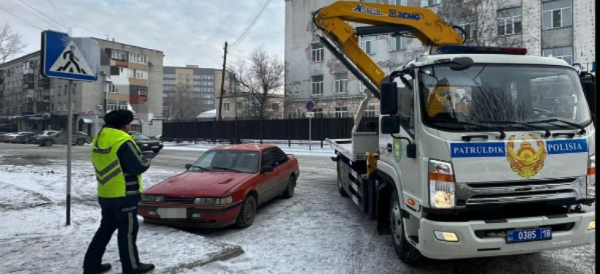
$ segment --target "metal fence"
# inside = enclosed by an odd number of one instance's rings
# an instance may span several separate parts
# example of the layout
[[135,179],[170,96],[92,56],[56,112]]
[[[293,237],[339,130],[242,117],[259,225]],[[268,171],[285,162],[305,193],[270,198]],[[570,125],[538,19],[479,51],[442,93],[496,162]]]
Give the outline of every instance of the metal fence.
[[[325,117],[320,117],[312,118],[312,122],[307,118],[295,118],[289,117],[285,119],[255,120],[244,120],[200,121],[176,121],[164,123],[162,137],[164,141],[227,141],[248,139],[255,140],[287,140],[291,143],[292,140],[309,140],[309,130],[311,133],[310,139],[315,141],[319,140],[321,141],[327,138],[351,138],[351,133],[354,122],[352,117],[339,117],[335,118]],[[378,127],[378,117],[363,117],[358,128],[358,132],[376,132]],[[311,130],[308,129],[310,124]]]

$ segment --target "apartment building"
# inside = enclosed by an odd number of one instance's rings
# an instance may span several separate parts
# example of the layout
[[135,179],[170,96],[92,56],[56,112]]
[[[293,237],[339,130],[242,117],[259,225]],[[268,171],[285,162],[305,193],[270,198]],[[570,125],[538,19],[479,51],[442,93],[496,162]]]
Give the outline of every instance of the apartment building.
[[[132,124],[132,129],[151,135],[160,134],[162,130],[162,82],[163,52],[102,39],[92,38],[100,45],[100,71],[97,82],[75,81],[72,91],[73,126],[74,130],[85,132],[92,135],[98,132],[103,125],[103,118],[106,113],[118,109],[129,109],[135,113],[136,118]],[[40,52],[38,51],[15,59],[0,66],[0,119],[6,123],[17,124],[20,131],[39,131],[47,129],[67,129],[68,81],[60,79],[43,77],[40,73]],[[92,45],[84,42],[83,45]]]
[[[201,113],[215,108],[215,91],[220,89],[221,78],[220,77],[220,70],[217,74],[218,69],[208,68],[200,68],[195,65],[187,65],[183,67],[166,66],[163,70],[163,114],[166,119],[178,116],[177,112],[179,107],[193,108],[193,117]],[[175,99],[176,92],[185,93],[184,98],[188,98],[194,103],[189,105],[185,104],[179,105]]]
[[[591,0],[468,0],[370,0],[361,2],[373,2],[405,6],[417,6],[430,8],[451,24],[461,26],[469,36],[468,44],[474,45],[526,47],[529,55],[548,56],[562,59],[569,63],[580,63],[584,70],[591,70],[595,65],[595,2]],[[312,22],[312,13],[322,7],[335,2],[335,0],[318,0],[312,1],[286,0],[285,53],[286,66],[285,79],[285,109],[287,115],[302,116],[306,111],[306,104],[311,100],[315,105],[314,112],[328,116],[344,117],[356,113],[360,102],[364,97],[365,86],[346,69],[344,65],[325,49],[316,36],[317,29]],[[388,73],[417,57],[423,54],[425,49],[418,39],[386,35],[360,36],[360,46]],[[366,115],[378,115],[378,101],[372,98],[367,109]],[[354,27],[359,25],[352,23]]]

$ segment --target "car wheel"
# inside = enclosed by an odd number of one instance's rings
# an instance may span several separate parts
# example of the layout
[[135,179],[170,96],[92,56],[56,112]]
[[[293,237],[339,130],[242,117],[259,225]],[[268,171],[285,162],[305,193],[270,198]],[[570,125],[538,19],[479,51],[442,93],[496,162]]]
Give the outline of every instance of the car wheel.
[[152,151],[155,153],[159,153],[160,151],[160,149],[153,149]]
[[236,221],[236,225],[241,228],[245,228],[251,226],[254,220],[256,214],[257,204],[255,197],[252,195],[248,195],[243,202],[242,207]]
[[51,140],[46,140],[44,144],[46,146],[51,146],[55,143]]
[[395,251],[402,262],[409,264],[413,264],[417,262],[421,259],[421,255],[419,251],[413,246],[409,242],[406,238],[402,214],[401,213],[399,198],[397,193],[398,192],[394,190],[390,204],[390,225],[391,233],[393,240],[393,244]]
[[289,198],[293,197],[294,193],[294,190],[296,186],[296,179],[294,175],[290,176],[290,177],[288,185],[286,189],[283,193],[283,198],[289,199]]
[[76,141],[76,145],[79,146],[83,146],[85,144],[85,140],[81,139],[80,139]]

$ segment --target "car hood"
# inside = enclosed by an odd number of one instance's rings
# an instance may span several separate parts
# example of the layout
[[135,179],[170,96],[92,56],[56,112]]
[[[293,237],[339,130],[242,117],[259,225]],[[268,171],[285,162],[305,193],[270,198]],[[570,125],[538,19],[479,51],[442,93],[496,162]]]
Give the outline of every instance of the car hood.
[[249,178],[253,174],[244,173],[222,172],[186,172],[170,178],[150,188],[144,192],[144,194],[155,195],[160,195],[178,198],[215,197],[222,197],[231,188]]

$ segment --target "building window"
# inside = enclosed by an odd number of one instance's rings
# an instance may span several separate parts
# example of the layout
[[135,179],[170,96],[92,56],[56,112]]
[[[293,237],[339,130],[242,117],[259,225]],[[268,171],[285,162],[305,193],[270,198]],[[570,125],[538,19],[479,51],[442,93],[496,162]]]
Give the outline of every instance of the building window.
[[365,109],[364,117],[376,117],[377,115],[376,110],[376,106],[374,105],[368,105],[366,111]]
[[542,4],[543,16],[543,30],[549,29],[565,27],[572,26],[572,15],[571,0],[560,0],[558,1],[545,2]]
[[206,99],[211,99],[213,98],[213,94],[201,94],[201,98]]
[[389,36],[389,51],[393,51],[406,50],[407,48],[407,39],[406,37],[398,36]]
[[323,109],[321,108],[314,108],[312,112],[313,112],[315,117],[319,117],[317,118],[323,117]]
[[375,36],[364,36],[360,38],[360,46],[367,54],[374,55],[375,53]]
[[339,73],[339,74],[335,74],[334,87],[334,93],[343,93],[347,92],[348,73]]
[[543,56],[550,57],[552,57],[564,60],[569,64],[573,64],[573,48],[571,47],[562,47],[560,48],[544,49],[543,52]]
[[230,110],[229,105],[229,103],[225,103],[223,104],[223,108],[225,111],[229,111]]
[[324,47],[322,43],[315,43],[311,44],[311,50],[312,62],[320,62],[324,60]]
[[335,109],[335,117],[338,118],[348,117],[348,114],[347,107],[338,107],[336,108]]
[[514,8],[502,10],[497,11],[497,23],[498,35],[502,36],[505,35],[517,34],[522,32],[522,7],[517,7],[519,8]]
[[106,103],[106,108],[107,112],[109,112],[117,109],[117,102],[114,100],[108,99]]
[[441,0],[421,0],[421,7],[426,7],[433,6],[441,4]]
[[472,41],[477,39],[477,20],[475,16],[467,16],[469,17],[464,17],[460,19],[461,23],[457,25],[461,27],[464,29],[464,30],[467,36],[467,41]]
[[139,86],[137,88],[138,95],[143,96],[148,96],[148,89],[147,87]]
[[408,0],[389,0],[389,4],[391,5],[395,5],[408,6]]
[[[148,73],[147,71],[138,70],[134,69],[130,69],[130,78],[141,79],[147,79]],[[165,80],[162,81],[165,82]],[[174,84],[174,81],[173,82]]]
[[242,102],[237,102],[237,109],[241,109],[243,107]]
[[128,102],[126,101],[118,101],[118,109],[123,110],[127,110]]
[[127,52],[114,49],[108,49],[106,50],[110,51],[111,59],[123,61],[128,61],[129,54]]
[[311,85],[311,94],[314,95],[322,95],[323,93],[323,75],[320,75],[316,76],[312,76]]

